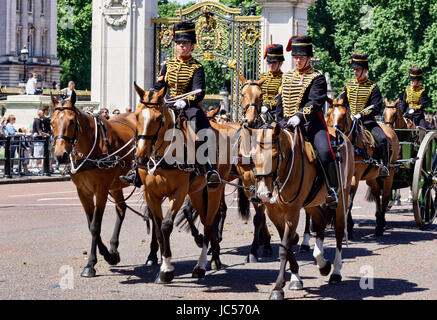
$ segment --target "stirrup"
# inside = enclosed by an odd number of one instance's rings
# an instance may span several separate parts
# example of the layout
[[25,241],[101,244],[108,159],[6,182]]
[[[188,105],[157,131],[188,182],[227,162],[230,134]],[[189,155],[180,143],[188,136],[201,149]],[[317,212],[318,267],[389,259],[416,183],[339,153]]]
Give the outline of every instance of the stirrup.
[[208,171],[206,175],[207,182],[207,186],[210,188],[214,188],[218,187],[221,183],[221,179],[219,173],[215,170],[210,170],[212,171]]
[[329,188],[325,199],[326,201],[326,205],[331,209],[336,209],[338,205],[338,197],[337,192],[333,189],[335,188]]
[[380,168],[379,173],[379,177],[386,178],[384,177],[389,177],[390,175],[388,168],[384,165],[383,164]]

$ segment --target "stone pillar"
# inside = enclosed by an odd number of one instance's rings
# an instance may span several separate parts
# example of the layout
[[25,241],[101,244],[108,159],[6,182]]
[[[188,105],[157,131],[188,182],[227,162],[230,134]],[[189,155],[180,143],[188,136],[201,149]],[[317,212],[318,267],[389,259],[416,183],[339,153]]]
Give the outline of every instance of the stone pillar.
[[149,20],[157,15],[157,1],[139,0],[93,0],[92,56],[91,100],[100,102],[100,108],[106,107],[111,111],[117,107],[123,112],[128,105],[135,110],[138,99],[133,85],[134,81],[146,89],[150,88],[153,83],[153,54],[154,40],[153,25]]
[[[271,34],[273,43],[284,45],[284,52],[285,60],[282,69],[285,72],[291,70],[293,66],[291,57],[291,53],[285,51],[286,47],[291,36],[295,34],[307,34],[307,28],[308,24],[307,17],[307,9],[317,1],[315,0],[256,0],[262,8],[262,17],[261,21],[262,31],[261,42],[263,54],[266,45],[270,44],[270,38]],[[263,72],[267,71],[267,62],[264,60],[261,67],[261,71]],[[296,21],[298,22],[297,26],[299,30],[296,30]]]

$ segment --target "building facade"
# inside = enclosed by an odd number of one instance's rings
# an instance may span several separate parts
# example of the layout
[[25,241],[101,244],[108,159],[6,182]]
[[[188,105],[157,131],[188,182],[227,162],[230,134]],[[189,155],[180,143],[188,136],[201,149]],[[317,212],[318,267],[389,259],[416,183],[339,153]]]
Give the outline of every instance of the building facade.
[[[26,82],[32,72],[38,73],[38,86],[45,88],[54,88],[55,84],[59,84],[61,68],[57,56],[57,1],[49,0],[0,0],[0,37],[0,80],[3,86],[12,87],[18,87],[20,82]],[[20,55],[21,51],[25,46],[29,53],[25,66]]]

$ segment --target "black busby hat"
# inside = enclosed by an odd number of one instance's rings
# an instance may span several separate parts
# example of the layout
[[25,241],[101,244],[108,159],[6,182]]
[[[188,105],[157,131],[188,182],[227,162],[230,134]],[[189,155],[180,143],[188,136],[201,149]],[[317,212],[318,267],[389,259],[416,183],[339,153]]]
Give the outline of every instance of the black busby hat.
[[286,50],[288,52],[292,51],[292,56],[308,56],[313,57],[312,38],[311,36],[303,35],[296,35],[291,37],[288,43]]
[[354,68],[360,68],[368,70],[369,68],[368,61],[368,57],[366,54],[356,53],[358,54],[354,54],[351,59],[351,67]]
[[196,43],[196,39],[195,24],[191,22],[187,22],[183,21],[175,24],[173,30],[174,41],[176,42],[181,41],[190,41],[195,44]]
[[267,46],[265,51],[264,58],[265,60],[267,57],[267,62],[280,62],[285,61],[283,53],[283,46],[279,44],[273,44]]
[[411,68],[409,71],[409,76],[410,80],[422,80],[423,74],[422,69],[418,68]]

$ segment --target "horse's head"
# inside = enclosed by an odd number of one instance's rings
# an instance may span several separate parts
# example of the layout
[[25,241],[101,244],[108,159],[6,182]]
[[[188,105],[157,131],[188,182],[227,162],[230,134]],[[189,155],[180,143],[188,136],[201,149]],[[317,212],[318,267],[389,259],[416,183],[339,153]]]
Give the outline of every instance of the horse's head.
[[351,126],[351,118],[350,113],[348,109],[345,104],[343,99],[332,99],[328,98],[328,102],[330,106],[327,113],[327,124],[329,127],[333,127],[338,129],[343,132],[348,132]]
[[269,128],[265,129],[266,128],[252,130],[253,137],[252,140],[251,155],[254,162],[254,175],[257,187],[255,195],[265,203],[270,203],[273,196],[274,182],[276,180],[279,166],[280,152],[280,138],[281,127],[274,121]]
[[256,81],[254,80],[247,80],[245,77],[238,73],[238,76],[242,85],[241,94],[242,99],[240,104],[243,106],[244,116],[243,122],[245,122],[249,127],[253,128],[257,119],[261,105],[262,101],[262,94],[263,94],[261,86],[267,78],[264,78]]
[[164,104],[165,87],[158,92],[153,90],[145,91],[135,83],[135,88],[140,98],[140,101],[136,109],[135,114],[137,122],[136,126],[137,136],[137,144],[136,157],[140,163],[146,163],[152,154],[154,146],[156,142],[161,128],[164,122]]
[[208,110],[206,113],[207,118],[211,121],[215,121],[215,117],[218,115],[220,108],[221,107],[218,107],[211,110]]
[[53,128],[54,142],[55,140],[54,151],[54,156],[59,163],[66,163],[68,160],[68,156],[76,143],[78,131],[80,129],[78,117],[78,111],[75,106],[76,98],[76,92],[73,90],[69,100],[59,101],[53,96],[50,96],[54,107],[54,111],[50,121]]
[[392,127],[394,127],[396,122],[399,118],[401,116],[399,111],[400,111],[398,107],[399,99],[398,99],[394,102],[389,102],[387,98],[385,98],[385,107],[383,115],[384,115],[384,123],[388,124]]

